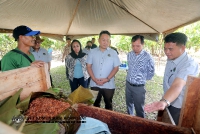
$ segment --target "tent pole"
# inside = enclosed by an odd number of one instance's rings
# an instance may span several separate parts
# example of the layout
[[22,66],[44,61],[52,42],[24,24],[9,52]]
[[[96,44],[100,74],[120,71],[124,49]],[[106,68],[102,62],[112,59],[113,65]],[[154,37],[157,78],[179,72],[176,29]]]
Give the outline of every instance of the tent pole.
[[68,35],[69,30],[75,17],[76,13],[77,13],[80,2],[80,0],[77,2],[77,3],[76,7],[74,11],[71,19],[67,29],[66,35]]

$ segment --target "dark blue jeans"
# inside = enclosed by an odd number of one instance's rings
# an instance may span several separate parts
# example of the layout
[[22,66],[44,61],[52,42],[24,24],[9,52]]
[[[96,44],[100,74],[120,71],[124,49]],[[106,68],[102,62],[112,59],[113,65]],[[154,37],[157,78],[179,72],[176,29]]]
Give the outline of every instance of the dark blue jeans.
[[72,92],[77,89],[80,85],[85,88],[88,88],[88,80],[84,81],[84,77],[80,78],[73,78],[73,81],[69,80],[70,82],[71,92]]

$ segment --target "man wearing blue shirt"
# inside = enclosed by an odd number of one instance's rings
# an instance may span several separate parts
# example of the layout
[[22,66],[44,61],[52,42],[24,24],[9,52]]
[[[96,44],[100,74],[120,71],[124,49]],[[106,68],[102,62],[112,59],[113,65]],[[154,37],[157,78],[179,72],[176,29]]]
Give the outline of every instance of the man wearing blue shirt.
[[131,41],[132,43],[132,51],[128,53],[127,57],[128,65],[128,71],[126,79],[126,97],[127,113],[134,116],[134,110],[133,110],[135,107],[136,115],[137,116],[144,118],[145,116],[144,111],[145,93],[146,93],[145,86],[146,80],[150,80],[154,75],[155,70],[154,66],[154,62],[152,56],[144,50],[143,51],[144,41],[144,37],[140,35],[135,35],[137,36],[133,36]]
[[91,90],[94,90],[99,91],[99,95],[95,101],[94,106],[100,107],[101,98],[101,94],[103,96],[105,104],[105,108],[111,110],[112,110],[112,99],[114,94],[115,88],[114,77],[117,72],[118,72],[119,66],[121,64],[118,56],[115,50],[109,48],[110,40],[110,33],[107,31],[102,31],[99,35],[99,47],[90,50],[90,51],[87,58],[87,70],[91,78],[90,84]]
[[150,112],[156,111],[159,110],[163,110],[167,107],[176,125],[178,125],[180,114],[181,109],[184,97],[185,90],[186,86],[187,77],[188,75],[197,76],[198,74],[198,63],[194,61],[194,59],[189,56],[185,51],[186,44],[187,40],[187,36],[185,34],[181,33],[173,33],[168,35],[167,35],[164,40],[165,44],[164,45],[164,51],[168,59],[167,58],[167,63],[165,69],[164,77],[163,82],[164,95],[162,99],[161,100],[145,106],[145,111]]

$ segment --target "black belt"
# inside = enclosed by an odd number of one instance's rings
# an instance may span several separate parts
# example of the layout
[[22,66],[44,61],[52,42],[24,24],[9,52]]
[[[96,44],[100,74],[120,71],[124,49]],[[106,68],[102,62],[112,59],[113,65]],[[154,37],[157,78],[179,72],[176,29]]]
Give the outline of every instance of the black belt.
[[141,84],[137,85],[138,84],[132,84],[128,81],[127,81],[131,86],[140,87],[145,86],[145,84]]

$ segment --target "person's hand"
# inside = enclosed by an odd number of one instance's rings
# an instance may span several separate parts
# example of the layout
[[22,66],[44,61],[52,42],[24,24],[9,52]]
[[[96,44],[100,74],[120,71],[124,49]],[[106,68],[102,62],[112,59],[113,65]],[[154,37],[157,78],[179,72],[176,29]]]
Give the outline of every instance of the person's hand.
[[44,66],[44,62],[42,61],[35,61],[31,63],[31,66],[37,67],[41,67]]
[[152,112],[160,110],[164,110],[167,105],[166,102],[162,101],[157,101],[159,102],[155,102],[150,104],[145,105],[144,110],[144,111],[148,112]]
[[93,79],[93,80],[97,85],[102,86],[103,84],[101,80],[96,78]]
[[103,86],[103,84],[108,82],[108,79],[106,78],[103,78],[99,79],[102,84]]

